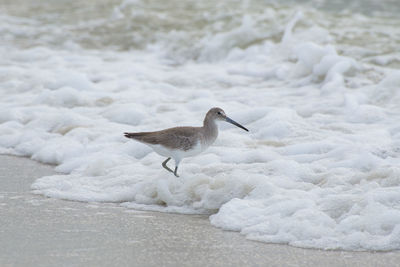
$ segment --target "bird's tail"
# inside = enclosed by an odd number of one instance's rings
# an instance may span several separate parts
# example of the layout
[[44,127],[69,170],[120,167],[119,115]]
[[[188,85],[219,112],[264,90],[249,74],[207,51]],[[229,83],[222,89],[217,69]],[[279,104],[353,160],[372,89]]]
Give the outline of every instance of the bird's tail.
[[124,135],[126,138],[130,138],[135,139],[139,138],[144,135],[142,134],[144,133],[126,133],[128,132],[124,133]]

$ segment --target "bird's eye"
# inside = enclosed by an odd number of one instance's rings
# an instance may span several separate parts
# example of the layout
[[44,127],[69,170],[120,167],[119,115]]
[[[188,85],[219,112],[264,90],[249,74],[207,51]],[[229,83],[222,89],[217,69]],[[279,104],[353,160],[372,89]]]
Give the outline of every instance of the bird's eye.
[[218,115],[221,115],[221,112],[217,112]]

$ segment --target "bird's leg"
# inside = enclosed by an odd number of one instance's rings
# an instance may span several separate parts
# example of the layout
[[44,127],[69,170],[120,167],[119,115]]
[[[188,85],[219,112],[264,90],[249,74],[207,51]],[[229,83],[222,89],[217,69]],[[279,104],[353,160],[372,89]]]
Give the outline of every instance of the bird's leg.
[[162,164],[163,167],[170,172],[174,173],[175,172],[166,165],[167,163],[171,158],[167,158]]
[[177,177],[179,177],[179,175],[177,173],[178,166],[175,167],[174,175]]

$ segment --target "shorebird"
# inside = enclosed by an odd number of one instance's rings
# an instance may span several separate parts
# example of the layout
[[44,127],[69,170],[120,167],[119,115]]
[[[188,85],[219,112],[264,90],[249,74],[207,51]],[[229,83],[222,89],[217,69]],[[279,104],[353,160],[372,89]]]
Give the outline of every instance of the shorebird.
[[[176,127],[153,132],[124,133],[125,137],[133,139],[149,146],[158,154],[168,158],[161,164],[165,169],[172,173],[177,177],[179,177],[177,173],[179,163],[184,158],[194,156],[202,152],[214,143],[218,135],[217,121],[225,121],[230,123],[247,131],[248,129],[226,116],[225,112],[220,108],[215,107],[209,110],[206,115],[202,127]],[[174,171],[166,165],[172,157],[175,161],[175,167]]]

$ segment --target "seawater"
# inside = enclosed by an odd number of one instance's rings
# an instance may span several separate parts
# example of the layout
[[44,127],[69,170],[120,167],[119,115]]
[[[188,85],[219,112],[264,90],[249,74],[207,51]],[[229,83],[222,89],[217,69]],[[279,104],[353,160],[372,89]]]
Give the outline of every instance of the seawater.
[[[391,250],[400,248],[400,112],[399,108],[400,68],[400,4],[396,1],[169,1],[114,0],[78,1],[48,0],[42,1],[2,0],[0,11],[0,153],[23,155],[42,162],[55,164],[59,175],[40,178],[31,186],[34,193],[56,198],[83,201],[116,202],[128,208],[195,214],[209,214],[211,223],[223,229],[239,231],[250,239],[310,248],[356,250]],[[200,125],[206,110],[218,105],[230,116],[250,129],[249,134],[222,123],[216,144],[199,156],[182,160],[179,180],[160,167],[163,159],[145,145],[124,139],[122,133],[128,131],[151,131],[179,125]]]

